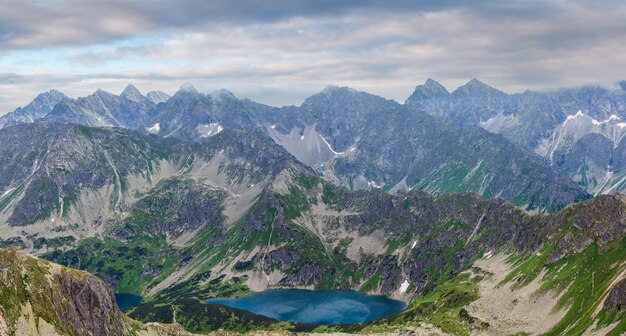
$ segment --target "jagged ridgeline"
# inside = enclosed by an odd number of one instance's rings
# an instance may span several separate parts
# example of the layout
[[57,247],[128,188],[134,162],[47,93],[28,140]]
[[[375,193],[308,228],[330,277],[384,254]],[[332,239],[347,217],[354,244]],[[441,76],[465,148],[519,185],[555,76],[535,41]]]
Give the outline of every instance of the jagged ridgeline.
[[[165,137],[173,137],[189,141],[200,141],[227,129],[247,130],[256,129],[272,139],[300,161],[324,175],[326,179],[354,190],[370,190],[378,187],[392,193],[418,189],[434,194],[449,192],[476,192],[485,197],[501,197],[529,210],[543,212],[557,211],[569,204],[591,197],[566,175],[561,176],[548,165],[547,161],[526,148],[521,149],[505,138],[487,131],[477,125],[465,124],[461,126],[421,110],[408,103],[404,105],[370,94],[350,89],[330,86],[308,98],[299,106],[276,108],[237,98],[225,89],[205,95],[186,85],[171,97],[159,92],[152,92],[144,96],[130,84],[119,96],[100,90],[84,98],[71,99],[51,93],[41,94],[31,105],[0,117],[0,126],[31,122],[42,123],[64,122],[92,126],[122,127]],[[483,94],[481,90],[470,90],[470,96]]]
[[509,326],[498,325],[489,309],[497,309],[487,293],[497,293],[511,304],[534,296],[507,297],[504,293],[536,292],[537,297],[558,298],[542,305],[563,312],[551,323],[541,325],[541,332],[585,331],[589,328],[623,330],[620,275],[626,258],[623,251],[626,206],[622,196],[602,196],[549,215],[530,215],[502,199],[487,199],[474,194],[448,194],[433,196],[421,191],[391,194],[380,189],[355,191],[331,184],[276,143],[261,129],[223,130],[213,136],[193,143],[128,130],[48,123],[10,127],[2,130],[0,217],[3,223],[0,232],[3,246],[15,245],[58,263],[91,272],[119,292],[143,294],[146,301],[128,314],[142,321],[178,322],[191,332],[206,332],[220,328],[240,331],[274,328],[311,331],[315,326],[283,324],[239,311],[221,310],[202,302],[204,298],[236,296],[274,286],[323,289],[340,288],[387,294],[410,301],[408,308],[398,315],[373,323],[337,327],[346,331],[379,331],[406,327],[419,328],[424,322],[446,333],[467,334],[471,329],[524,331],[523,324],[507,315]]

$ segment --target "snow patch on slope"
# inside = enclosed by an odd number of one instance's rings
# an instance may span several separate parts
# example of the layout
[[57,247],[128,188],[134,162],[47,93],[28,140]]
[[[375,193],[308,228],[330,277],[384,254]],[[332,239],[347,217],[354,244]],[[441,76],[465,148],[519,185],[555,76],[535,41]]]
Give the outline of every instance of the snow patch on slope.
[[378,184],[374,181],[369,181],[367,184],[368,188],[381,189],[382,187],[382,186]]
[[220,133],[223,129],[223,128],[220,124],[216,123],[212,123],[208,124],[204,124],[198,125],[195,130],[199,133],[200,137],[205,138],[213,136]]
[[317,167],[333,160],[334,158],[355,152],[357,148],[355,144],[345,152],[336,152],[325,138],[315,130],[316,125],[305,125],[304,129],[298,128],[292,128],[289,134],[284,134],[277,130],[275,125],[266,125],[266,129],[274,141],[282,146],[299,160],[304,163],[313,167]]
[[400,293],[405,293],[407,290],[409,286],[408,278],[407,280],[406,278],[402,284],[401,284],[399,289]]
[[593,133],[602,135],[613,142],[616,147],[626,135],[626,123],[622,122],[617,122],[623,120],[618,115],[611,115],[607,120],[599,121],[585,114],[580,110],[576,114],[568,115],[564,121],[555,129],[550,137],[542,140],[542,141],[535,151],[539,154],[547,158],[552,162],[554,157],[554,153],[561,148],[566,148],[585,136]]
[[490,132],[498,134],[502,132],[502,130],[514,127],[520,124],[520,120],[514,115],[504,115],[503,113],[499,113],[499,114],[487,120],[479,122],[479,125],[483,128]]
[[160,131],[160,123],[157,123],[152,126],[153,127],[147,128],[147,132],[149,132],[151,134],[158,134]]
[[398,193],[399,192],[406,192],[411,191],[412,188],[407,185],[406,180],[407,178],[405,177],[398,183],[392,187],[389,191],[389,193],[394,194]]
[[11,187],[13,188],[10,188],[4,192],[2,196],[0,198],[3,198],[13,191],[15,188],[16,187]]

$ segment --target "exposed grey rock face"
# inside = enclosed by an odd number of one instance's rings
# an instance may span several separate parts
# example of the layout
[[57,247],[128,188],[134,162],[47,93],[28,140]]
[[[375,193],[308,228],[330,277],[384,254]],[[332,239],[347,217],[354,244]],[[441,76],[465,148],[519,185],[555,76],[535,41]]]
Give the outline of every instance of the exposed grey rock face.
[[140,102],[146,98],[141,93],[134,85],[130,84],[128,84],[119,96],[120,98],[128,100],[136,101]]
[[[178,324],[164,325],[153,323],[146,325],[126,317],[119,309],[113,291],[94,275],[65,267],[34,257],[12,247],[11,249],[0,249],[0,294],[3,299],[0,302],[0,333],[7,336],[38,335],[141,335],[184,336],[192,334],[185,331]],[[232,309],[223,314],[232,314]]]
[[363,267],[364,269],[364,274],[367,279],[374,277],[378,272],[380,290],[384,293],[392,293],[398,289],[405,278],[402,275],[402,271],[398,266],[399,261],[398,256],[392,255],[383,256],[382,255],[369,259]]
[[431,114],[441,116],[445,115],[444,106],[442,103],[449,99],[450,94],[447,89],[433,79],[429,78],[424,84],[417,86],[412,94],[407,101],[407,105],[414,109],[421,110],[427,110]]
[[337,152],[344,152],[357,143],[359,137],[376,116],[391,115],[398,112],[399,108],[390,101],[379,97],[361,92],[345,87],[328,86],[321,92],[306,99],[302,105],[295,112],[284,111],[284,120],[281,125],[287,130],[301,125],[314,125],[316,130],[327,140],[333,150]]
[[[20,335],[37,332],[45,334],[53,330],[63,335],[125,335],[131,333],[131,321],[125,317],[117,307],[113,293],[101,280],[90,274],[61,267],[33,257],[15,249],[0,250],[0,291],[4,300],[0,303],[0,312],[11,334]],[[39,329],[47,325],[49,329]],[[16,323],[19,319],[23,319],[21,323]]]
[[[560,148],[555,151],[552,159],[555,165],[559,167],[562,171],[576,172],[571,174],[573,180],[588,189],[599,191],[603,189],[602,186],[606,181],[606,169],[610,167],[619,167],[623,166],[619,159],[619,155],[615,155],[619,148],[615,148],[613,143],[605,137],[599,134],[592,133],[584,136],[573,145],[566,148]],[[619,162],[613,163],[613,157],[618,158]]]
[[604,302],[604,307],[608,310],[614,309],[619,312],[623,312],[626,308],[626,280],[621,280],[614,285],[609,292]]
[[52,111],[55,105],[64,99],[69,99],[62,93],[56,90],[50,90],[49,92],[41,93],[31,102],[23,108],[19,108],[14,111],[0,117],[0,128],[25,123],[31,123],[38,119],[43,117]]
[[[85,335],[89,334],[98,335],[120,335],[125,334],[128,327],[128,323],[119,309],[116,303],[113,291],[101,282],[103,281],[92,275],[85,275],[82,279],[57,273],[55,276],[55,280],[58,285],[60,295],[54,295],[54,305],[61,319],[66,323],[71,326],[70,330],[74,330],[77,335]],[[71,301],[66,299],[71,297]]]
[[626,196],[618,194],[596,196],[592,201],[576,204],[560,212],[544,219],[538,229],[527,233],[527,240],[536,242],[554,237],[554,233],[563,227],[563,223],[571,223],[576,230],[563,230],[563,235],[556,242],[556,246],[550,257],[550,261],[557,260],[562,257],[575,254],[592,244],[596,241],[600,249],[623,237],[626,230],[626,209],[625,204]]

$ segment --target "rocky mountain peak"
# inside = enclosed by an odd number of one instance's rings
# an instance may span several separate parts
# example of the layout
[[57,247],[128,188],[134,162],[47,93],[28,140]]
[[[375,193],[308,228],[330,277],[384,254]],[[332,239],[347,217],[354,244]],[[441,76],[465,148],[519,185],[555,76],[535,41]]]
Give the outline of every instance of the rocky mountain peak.
[[190,83],[186,83],[182,85],[181,86],[178,92],[183,93],[190,93],[197,94],[198,92],[196,88]]
[[53,89],[52,89],[47,92],[40,93],[35,99],[35,101],[45,100],[47,102],[57,102],[61,100],[66,97],[63,93],[57,90]]
[[318,93],[306,98],[302,105],[303,106],[313,106],[326,105],[329,103],[343,105],[350,102],[355,103],[372,95],[364,92],[360,92],[348,87],[342,87],[331,85],[327,85],[323,90]]
[[226,89],[222,88],[211,93],[209,95],[211,98],[220,100],[223,99],[237,99],[235,95],[230,91]]
[[343,87],[332,85],[328,85],[319,93],[327,95],[333,95],[351,93],[356,93],[357,91],[348,87]]
[[146,94],[147,98],[156,104],[167,101],[170,97],[169,95],[161,91],[151,91]]
[[425,83],[417,86],[411,96],[408,100],[417,99],[441,98],[445,98],[450,94],[445,87],[436,81],[430,78],[428,78]]
[[0,295],[4,299],[0,301],[0,335],[147,335],[180,336],[191,335],[183,330],[179,325],[163,325],[156,323],[146,325],[125,316],[118,307],[114,293],[101,279],[89,273],[72,269],[35,257],[16,248],[0,249]]
[[128,84],[125,89],[124,89],[120,95],[120,97],[130,100],[133,100],[138,101],[143,99],[144,97],[141,93],[136,87],[131,84]]
[[183,99],[187,99],[192,98],[197,99],[201,99],[202,95],[198,91],[192,84],[187,83],[182,85],[181,86],[178,91],[174,94],[173,98],[177,101]]
[[435,80],[431,78],[428,78],[423,85],[426,88],[430,88],[439,90],[444,91],[447,93],[448,92],[446,88],[445,90],[445,87]]
[[626,91],[626,80],[623,80],[619,82],[619,84],[622,89],[622,90]]
[[52,90],[38,94],[33,101],[24,107],[17,108],[17,109],[4,115],[0,116],[0,128],[13,125],[32,122],[47,115],[58,103],[64,99],[70,99],[59,91],[52,89]]
[[505,95],[507,94],[490,86],[481,81],[476,78],[472,78],[469,82],[453,91],[452,95],[463,96],[470,96],[493,95]]
[[97,89],[95,93],[90,96],[95,96],[101,99],[104,99],[108,97],[115,96],[115,95],[102,89]]
[[59,91],[52,89],[52,90],[38,94],[34,100],[30,103],[24,108],[41,109],[45,109],[46,106],[50,109],[59,102],[65,98],[68,98],[64,94]]

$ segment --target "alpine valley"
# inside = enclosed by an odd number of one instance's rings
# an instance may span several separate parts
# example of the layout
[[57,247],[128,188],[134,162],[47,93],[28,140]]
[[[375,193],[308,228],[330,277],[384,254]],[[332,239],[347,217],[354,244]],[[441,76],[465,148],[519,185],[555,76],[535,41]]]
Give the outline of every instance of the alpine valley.
[[[508,95],[475,79],[451,92],[430,78],[402,104],[350,88],[329,86],[297,106],[274,107],[239,98],[225,89],[204,95],[188,84],[171,96],[157,90],[144,95],[131,84],[118,96],[101,90],[74,100],[55,90],[39,94],[30,104],[0,117],[0,335],[138,335],[338,333],[445,335],[622,335],[626,327],[626,195],[626,84],[615,90],[594,87]],[[407,304],[400,312],[368,322],[330,325],[283,321],[220,304],[206,303],[206,299],[239,297],[269,289],[348,290],[384,295]],[[121,313],[114,293],[139,294],[144,300]]]

